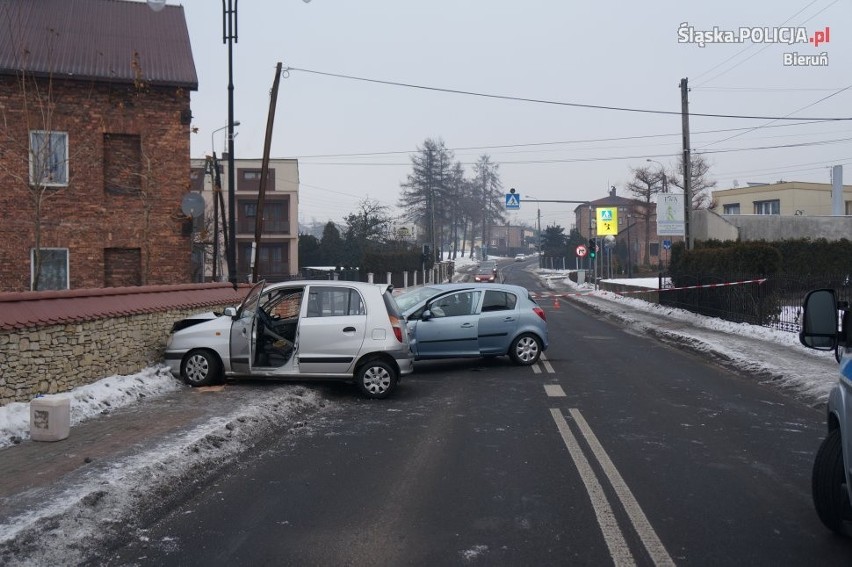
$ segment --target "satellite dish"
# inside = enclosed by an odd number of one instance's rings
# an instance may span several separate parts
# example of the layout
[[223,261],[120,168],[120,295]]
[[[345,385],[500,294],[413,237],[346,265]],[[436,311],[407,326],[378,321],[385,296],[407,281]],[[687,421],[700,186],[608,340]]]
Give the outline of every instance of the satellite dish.
[[182,200],[181,207],[182,212],[186,215],[195,218],[201,216],[204,212],[205,206],[205,202],[202,196],[198,193],[194,192],[190,192],[185,195]]
[[166,4],[166,0],[147,0],[147,5],[148,3],[149,8],[155,12],[160,12],[164,8]]

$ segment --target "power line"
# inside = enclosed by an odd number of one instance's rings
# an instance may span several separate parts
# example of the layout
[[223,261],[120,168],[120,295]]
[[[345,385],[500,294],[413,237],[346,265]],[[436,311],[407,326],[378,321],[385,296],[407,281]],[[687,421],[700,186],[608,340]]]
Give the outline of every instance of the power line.
[[[663,115],[681,116],[681,111],[669,111],[576,103],[500,95],[453,89],[435,87],[375,79],[294,67],[289,67],[285,71],[296,71],[330,77],[407,88],[495,99],[579,108]],[[797,118],[705,113],[696,113],[692,112],[689,116],[712,118],[765,120],[851,121],[852,117],[801,117]]]
[[[642,135],[557,141],[494,145],[455,147],[447,149],[454,152],[502,149],[525,148],[532,148],[536,147],[614,141],[642,140],[647,139],[671,137],[681,137],[680,131],[666,134],[652,134]],[[289,157],[295,159],[311,159],[357,157],[376,157],[392,155],[409,155],[420,151],[416,149],[410,150],[400,150],[372,152],[329,154],[314,154],[294,155]],[[696,131],[693,136],[721,133],[743,131],[751,131],[755,127],[742,127]],[[815,124],[824,122],[814,120],[765,126],[768,128],[784,128],[794,126]]]

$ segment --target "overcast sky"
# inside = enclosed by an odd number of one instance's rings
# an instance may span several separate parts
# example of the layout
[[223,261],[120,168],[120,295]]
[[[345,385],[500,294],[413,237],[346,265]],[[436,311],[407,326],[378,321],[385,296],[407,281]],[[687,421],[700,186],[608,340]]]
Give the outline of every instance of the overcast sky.
[[[441,138],[467,168],[484,152],[499,164],[504,186],[534,199],[589,200],[604,197],[612,184],[622,193],[632,167],[672,165],[681,152],[680,79],[689,78],[691,113],[762,117],[852,117],[852,3],[848,0],[806,0],[683,2],[678,0],[593,2],[561,0],[325,0],[243,0],[238,3],[239,40],[234,47],[235,119],[241,121],[235,143],[238,158],[261,158],[276,62],[293,69],[280,87],[271,156],[300,159],[300,222],[340,220],[367,197],[395,209],[401,184],[410,170],[410,156],[428,138]],[[784,180],[829,182],[831,165],[852,163],[851,121],[810,123],[691,116],[692,151],[705,151],[718,187]],[[227,124],[227,47],[222,41],[222,6],[210,0],[183,0],[200,86],[192,96],[193,124],[192,157],[210,153],[212,131]],[[821,45],[776,43],[698,44],[678,42],[678,28],[684,21],[698,31],[736,31],[743,27],[803,27],[808,37],[829,27],[829,41]],[[542,224],[572,228],[574,204],[541,204]],[[829,63],[820,67],[784,66],[784,54],[816,55],[825,52]],[[513,220],[535,222],[536,204],[523,202]],[[436,88],[560,103],[530,102],[442,92]],[[426,87],[398,86],[320,75],[306,70]],[[672,114],[595,109],[572,104],[664,111]],[[212,136],[218,154],[225,147],[224,129]]]

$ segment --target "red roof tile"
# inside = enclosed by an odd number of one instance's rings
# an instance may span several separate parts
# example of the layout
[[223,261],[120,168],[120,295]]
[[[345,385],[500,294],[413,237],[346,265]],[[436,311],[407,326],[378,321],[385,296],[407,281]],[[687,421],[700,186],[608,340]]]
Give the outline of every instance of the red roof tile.
[[249,291],[250,286],[242,285],[236,289],[229,283],[212,283],[154,286],[15,293],[0,293],[0,330],[16,330],[54,324],[68,324],[127,315],[132,315],[178,309],[205,308],[229,304],[238,305]]
[[133,83],[141,70],[141,78],[153,85],[177,86],[197,90],[198,82],[183,6],[167,5],[161,12],[153,12],[146,3],[121,0],[1,0],[0,5],[0,73],[9,74],[25,70],[37,75],[101,81]]

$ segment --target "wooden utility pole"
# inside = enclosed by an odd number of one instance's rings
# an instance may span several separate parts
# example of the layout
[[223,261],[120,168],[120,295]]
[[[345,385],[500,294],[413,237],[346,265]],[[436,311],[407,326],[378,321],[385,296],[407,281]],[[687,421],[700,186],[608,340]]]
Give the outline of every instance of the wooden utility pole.
[[682,110],[683,161],[684,217],[684,240],[687,251],[692,248],[691,241],[691,217],[692,203],[691,180],[691,162],[690,143],[689,122],[688,99],[688,78],[683,78],[680,83]]
[[282,62],[277,62],[276,70],[272,90],[265,139],[261,170],[260,183],[256,211],[255,240],[252,249],[252,283],[257,282],[258,278],[261,237],[263,230],[263,211],[266,187],[268,176],[270,147],[272,136],[274,119],[277,101],[277,96],[282,70]]

